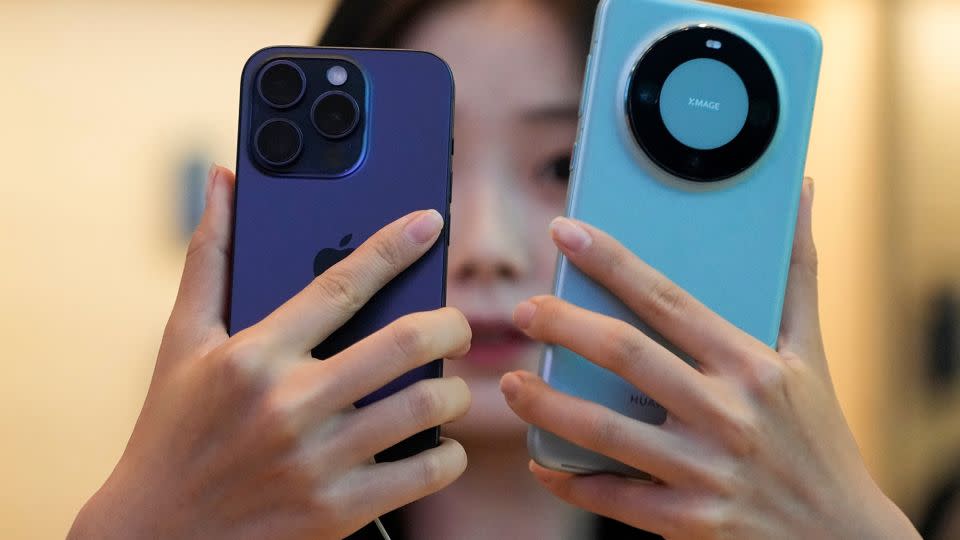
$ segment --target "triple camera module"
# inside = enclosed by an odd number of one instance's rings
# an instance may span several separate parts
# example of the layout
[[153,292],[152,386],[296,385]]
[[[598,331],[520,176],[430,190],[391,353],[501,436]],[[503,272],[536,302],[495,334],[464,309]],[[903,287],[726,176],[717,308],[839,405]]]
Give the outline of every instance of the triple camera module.
[[253,104],[253,125],[257,126],[252,140],[253,152],[261,166],[273,172],[328,177],[342,176],[354,168],[361,158],[364,141],[364,106],[367,88],[363,75],[354,64],[336,58],[326,59],[279,59],[266,64],[258,73]]
[[684,28],[668,34],[653,44],[639,60],[630,78],[627,96],[626,111],[632,133],[639,145],[653,162],[675,176],[695,182],[715,182],[728,179],[748,169],[762,157],[771,143],[779,122],[780,104],[777,83],[769,66],[760,53],[744,39],[726,30],[704,25]]

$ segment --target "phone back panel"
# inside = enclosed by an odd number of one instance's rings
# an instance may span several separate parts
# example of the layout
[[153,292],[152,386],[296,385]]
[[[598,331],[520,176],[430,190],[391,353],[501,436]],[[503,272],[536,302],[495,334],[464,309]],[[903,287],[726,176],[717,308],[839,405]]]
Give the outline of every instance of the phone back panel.
[[[796,21],[702,3],[671,0],[606,0],[600,4],[584,89],[583,109],[568,204],[568,215],[604,229],[647,262],[726,319],[773,348],[778,335],[820,65],[821,43],[815,29]],[[627,82],[633,66],[654,41],[675,29],[704,23],[730,31],[749,41],[767,61],[779,86],[780,121],[769,148],[760,160],[740,175],[715,184],[699,184],[674,177],[655,165],[638,145],[629,128],[625,108]],[[595,402],[633,418],[656,424],[664,422],[667,412],[623,379],[561,347],[547,347],[540,372],[550,385],[569,394]],[[546,467],[576,472],[606,472],[642,476],[642,472],[576,446],[542,430],[532,429],[527,440],[533,457]],[[630,322],[676,352],[616,298],[561,257],[554,293],[571,303]]]
[[[382,227],[413,211],[434,208],[449,219],[452,137],[453,81],[448,65],[432,54],[409,51],[280,47],[261,50],[249,58],[242,75],[237,166],[237,187],[229,323],[231,335],[255,324],[309,284],[315,277],[314,261],[320,251],[354,249]],[[358,66],[366,80],[366,138],[363,156],[351,173],[339,178],[280,176],[258,165],[252,146],[252,100],[257,99],[256,78],[259,70],[274,59],[293,58],[342,58]],[[355,317],[313,352],[320,358],[328,357],[382,328],[403,315],[444,307],[448,233],[446,229],[434,247],[419,261],[374,297]],[[423,379],[439,377],[443,366],[439,360],[406,375],[356,404],[363,407]],[[377,457],[380,461],[406,457],[438,443],[438,430],[432,429]],[[324,90],[311,88],[308,83],[305,98],[311,100]]]

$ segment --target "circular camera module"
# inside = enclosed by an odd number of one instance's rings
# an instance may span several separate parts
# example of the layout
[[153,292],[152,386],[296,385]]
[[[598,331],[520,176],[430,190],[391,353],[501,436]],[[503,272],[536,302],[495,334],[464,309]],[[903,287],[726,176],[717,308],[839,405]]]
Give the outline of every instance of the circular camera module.
[[256,152],[262,161],[271,167],[284,167],[294,162],[301,153],[303,143],[301,130],[293,123],[284,119],[273,119],[265,122],[257,131],[254,139]]
[[261,98],[271,106],[278,109],[285,109],[296,105],[301,99],[306,89],[306,78],[300,67],[290,61],[284,60],[277,60],[267,65],[261,70],[258,80],[258,88]]
[[627,99],[627,114],[632,132],[641,148],[655,163],[675,176],[698,182],[715,182],[730,178],[746,170],[762,157],[771,143],[779,122],[779,93],[772,71],[760,53],[744,39],[728,31],[708,26],[683,28],[658,40],[642,57],[631,75]]
[[312,114],[313,123],[320,134],[329,139],[340,139],[352,134],[360,120],[360,111],[358,103],[351,95],[340,91],[331,91],[320,96],[313,105]]

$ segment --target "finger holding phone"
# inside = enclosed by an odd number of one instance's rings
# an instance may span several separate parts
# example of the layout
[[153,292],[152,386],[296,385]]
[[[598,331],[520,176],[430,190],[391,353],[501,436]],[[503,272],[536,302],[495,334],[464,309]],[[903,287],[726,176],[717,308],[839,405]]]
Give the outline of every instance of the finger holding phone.
[[471,396],[463,379],[441,377],[441,358],[458,358],[470,350],[471,331],[464,315],[444,306],[446,250],[448,233],[453,84],[449,68],[434,55],[405,51],[273,47],[252,55],[242,76],[238,176],[218,166],[211,169],[205,215],[190,244],[178,298],[166,329],[150,389],[135,429],[113,474],[80,513],[69,536],[73,539],[146,538],[343,538],[384,514],[437,491],[453,482],[466,468],[465,450],[455,441],[440,439],[438,427],[466,414]]
[[812,181],[802,183],[823,45],[817,32],[805,23],[721,6],[672,0],[603,0],[599,8],[583,98],[583,114],[573,166],[567,218],[556,219],[550,231],[562,253],[554,296],[535,298],[518,306],[514,322],[530,336],[547,344],[539,375],[517,372],[502,378],[502,389],[512,410],[532,425],[528,438],[533,472],[554,494],[580,507],[671,538],[916,538],[916,531],[871,479],[835,397],[822,345],[817,307],[816,257],[811,233]]
[[552,492],[571,504],[671,538],[919,538],[909,521],[872,480],[837,401],[824,355],[817,310],[817,261],[809,226],[813,187],[808,183],[804,191],[780,338],[776,351],[728,323],[596,228],[563,219],[552,226],[558,247],[579,267],[629,305],[659,333],[701,361],[697,370],[636,328],[617,319],[587,311],[553,297],[539,297],[517,307],[516,322],[531,337],[568,348],[624,378],[670,411],[663,425],[649,425],[593,403],[558,392],[533,374],[521,372],[505,375],[501,385],[508,402],[519,416],[544,430],[655,477],[656,483],[613,475],[582,476],[551,470],[531,462],[532,473]]

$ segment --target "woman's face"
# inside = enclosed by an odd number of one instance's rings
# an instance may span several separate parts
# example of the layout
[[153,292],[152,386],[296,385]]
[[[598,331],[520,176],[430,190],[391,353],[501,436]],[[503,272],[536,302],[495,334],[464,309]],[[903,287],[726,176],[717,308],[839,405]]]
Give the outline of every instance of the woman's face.
[[547,234],[549,222],[564,211],[569,163],[577,123],[582,57],[562,20],[543,1],[455,1],[432,11],[411,28],[402,46],[436,53],[451,65],[457,85],[453,197],[448,294],[449,304],[462,310],[470,320],[474,333],[472,350],[466,359],[447,363],[446,374],[461,376],[469,383],[475,397],[469,416],[448,430],[462,440],[489,441],[493,439],[518,438],[524,427],[507,408],[498,389],[500,375],[514,369],[536,370],[541,348],[517,331],[511,321],[515,305],[530,296],[550,292],[557,253]]

